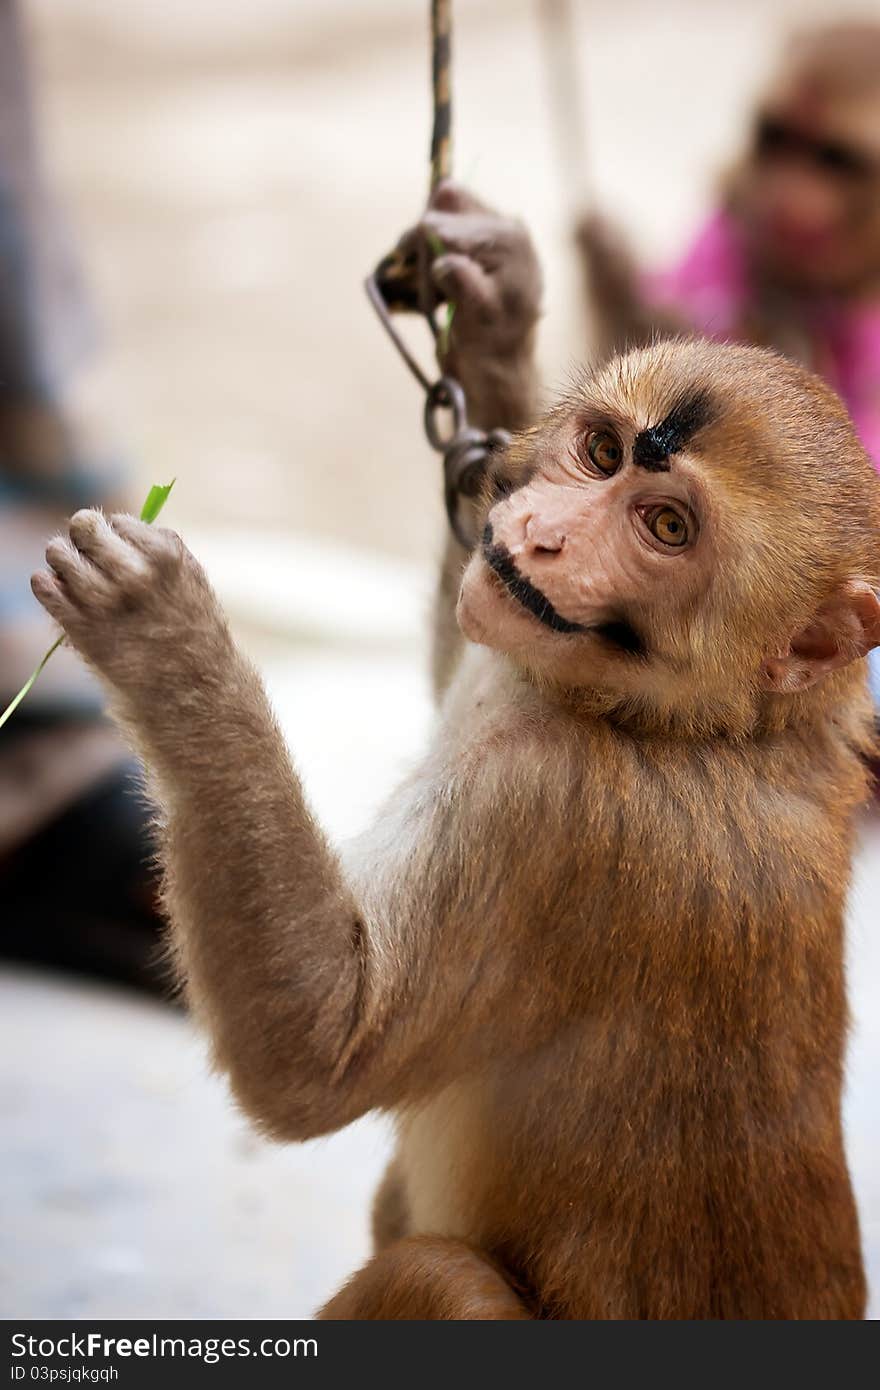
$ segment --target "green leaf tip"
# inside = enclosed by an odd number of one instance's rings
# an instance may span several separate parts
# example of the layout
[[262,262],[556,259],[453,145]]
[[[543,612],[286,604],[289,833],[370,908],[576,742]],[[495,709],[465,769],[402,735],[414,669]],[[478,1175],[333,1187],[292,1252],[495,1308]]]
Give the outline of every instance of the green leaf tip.
[[153,485],[149,492],[141,510],[140,519],[150,524],[156,520],[163,508],[177,480],[173,479],[168,485]]
[[438,335],[438,350],[441,355],[445,355],[449,350],[451,329],[457,306],[455,302],[449,301],[446,305],[446,311],[445,320],[440,329]]

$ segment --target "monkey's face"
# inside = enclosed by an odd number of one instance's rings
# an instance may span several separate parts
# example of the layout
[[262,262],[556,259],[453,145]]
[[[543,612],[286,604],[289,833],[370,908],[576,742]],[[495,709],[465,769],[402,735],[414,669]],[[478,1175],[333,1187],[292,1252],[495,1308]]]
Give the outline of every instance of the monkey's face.
[[460,626],[470,639],[523,659],[531,668],[573,684],[631,685],[660,654],[660,627],[679,625],[705,592],[711,573],[711,503],[688,442],[705,423],[706,398],[699,393],[680,400],[651,426],[591,407],[556,411],[544,427],[530,435],[518,465],[525,480],[489,508],[481,543],[463,579],[458,612]]
[[[852,576],[865,564],[841,553],[854,507],[847,466],[864,489],[860,541],[871,555],[870,516],[877,516],[878,483],[835,398],[802,370],[762,351],[696,343],[667,344],[617,359],[512,446],[507,492],[488,504],[483,537],[464,575],[458,606],[459,623],[470,640],[501,651],[540,678],[650,705],[683,709],[699,689],[735,701],[767,682],[767,661],[811,621],[825,599]],[[835,516],[835,492],[847,494],[847,515]]]

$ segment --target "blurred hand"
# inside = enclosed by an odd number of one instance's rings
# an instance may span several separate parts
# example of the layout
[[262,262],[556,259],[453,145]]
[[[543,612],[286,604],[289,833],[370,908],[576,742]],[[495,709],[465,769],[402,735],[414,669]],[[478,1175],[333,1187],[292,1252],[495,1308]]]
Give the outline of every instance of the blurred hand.
[[601,215],[588,212],[575,223],[574,239],[587,270],[591,295],[603,305],[624,307],[628,310],[635,306],[642,307],[644,298],[641,288],[638,266],[624,236],[615,224]]
[[540,312],[542,289],[540,266],[530,238],[523,223],[495,212],[457,184],[447,181],[438,185],[420,222],[401,239],[400,248],[406,254],[423,247],[430,260],[431,282],[441,300],[453,306],[450,330],[440,345],[441,367],[460,379],[468,392],[483,364],[491,363],[496,370],[531,359],[533,331]]

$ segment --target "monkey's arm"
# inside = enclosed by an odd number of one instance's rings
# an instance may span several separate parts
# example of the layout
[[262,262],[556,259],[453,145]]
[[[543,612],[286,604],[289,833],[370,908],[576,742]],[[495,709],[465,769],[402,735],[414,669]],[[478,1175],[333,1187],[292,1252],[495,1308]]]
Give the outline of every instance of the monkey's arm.
[[589,215],[580,220],[575,229],[575,240],[581,260],[593,353],[600,362],[626,349],[647,345],[659,337],[675,336],[689,330],[684,318],[648,302],[641,285],[638,268],[619,232],[600,217]]
[[[445,181],[435,189],[422,220],[401,239],[400,252],[415,258],[422,253],[429,258],[432,288],[446,305],[450,319],[439,353],[441,370],[459,380],[465,392],[469,422],[485,430],[500,428],[514,431],[530,425],[537,413],[539,391],[535,357],[535,339],[542,294],[541,270],[529,236],[522,223],[491,210],[461,186]],[[450,531],[446,538],[434,606],[432,670],[435,693],[439,700],[452,678],[464,643],[455,618],[456,598],[468,552]],[[462,498],[460,505],[464,519],[474,506]]]
[[264,1128],[280,1137],[301,1138],[335,1129],[369,1109],[418,1093],[472,1061],[511,1010],[501,1010],[496,990],[508,987],[504,958],[494,961],[490,987],[473,994],[482,946],[475,924],[455,932],[456,903],[466,902],[467,836],[447,801],[438,809],[420,786],[412,789],[366,847],[367,874],[356,893],[312,819],[257,676],[236,650],[205,575],[174,534],[121,516],[109,523],[97,512],[83,512],[70,522],[71,542],[53,540],[46,553],[52,570],[34,575],[33,591],[111,688],[116,713],[145,757],[162,811],[168,907],[191,1000],[208,1028],[219,1065],[228,1072],[239,1101]]

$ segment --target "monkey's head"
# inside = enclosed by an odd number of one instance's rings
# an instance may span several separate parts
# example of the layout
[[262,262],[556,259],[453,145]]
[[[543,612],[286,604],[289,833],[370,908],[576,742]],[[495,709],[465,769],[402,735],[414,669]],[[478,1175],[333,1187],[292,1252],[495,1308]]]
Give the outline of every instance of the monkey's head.
[[457,616],[466,637],[504,653],[535,679],[584,693],[601,709],[627,712],[657,723],[747,729],[770,707],[784,720],[836,691],[865,685],[862,659],[880,640],[880,479],[857,440],[840,401],[821,381],[797,365],[762,349],[673,341],[622,356],[577,386],[538,426],[514,439],[494,497],[488,498],[483,535],[463,577]]
[[733,184],[733,203],[753,262],[769,279],[801,291],[852,292],[880,278],[880,24],[864,22],[832,24],[798,34],[791,41],[775,79],[760,106],[750,149]]

